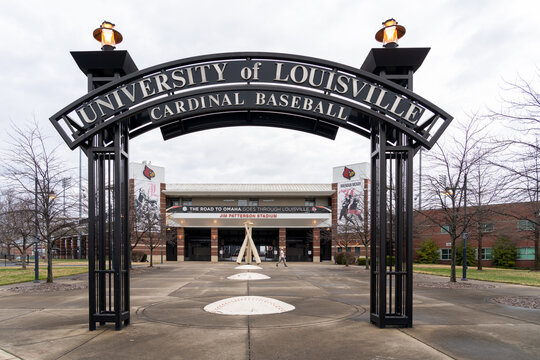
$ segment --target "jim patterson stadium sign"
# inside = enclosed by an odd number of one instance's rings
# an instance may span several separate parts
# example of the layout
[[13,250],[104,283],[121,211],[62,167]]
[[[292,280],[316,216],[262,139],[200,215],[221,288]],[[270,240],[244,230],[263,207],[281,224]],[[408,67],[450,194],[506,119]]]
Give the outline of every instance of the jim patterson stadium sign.
[[228,53],[191,58],[166,63],[132,73],[99,88],[82,97],[51,117],[51,121],[71,148],[88,144],[91,138],[107,127],[119,122],[127,124],[130,138],[160,126],[165,139],[191,132],[223,126],[252,125],[275,126],[310,132],[318,135],[334,138],[338,128],[342,127],[369,137],[374,120],[384,122],[398,129],[423,146],[430,148],[442,132],[451,118],[436,106],[401,86],[368,72],[329,61],[294,55],[266,53]]

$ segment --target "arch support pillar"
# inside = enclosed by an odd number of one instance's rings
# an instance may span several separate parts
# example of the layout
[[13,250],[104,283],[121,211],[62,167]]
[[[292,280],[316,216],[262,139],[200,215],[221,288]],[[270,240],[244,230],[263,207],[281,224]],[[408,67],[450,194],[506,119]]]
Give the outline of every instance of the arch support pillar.
[[381,328],[388,326],[395,326],[412,327],[412,247],[413,205],[413,165],[414,147],[409,145],[402,145],[406,140],[402,135],[396,146],[388,146],[387,141],[387,135],[390,130],[385,124],[378,123],[372,128],[371,145],[371,202],[370,206],[371,214],[371,284],[370,321]]
[[128,138],[125,124],[118,124],[115,130],[113,143],[104,147],[99,135],[93,139],[93,144],[87,149],[88,163],[89,206],[88,213],[89,218],[88,241],[89,283],[89,330],[95,330],[97,321],[102,325],[108,322],[114,322],[116,330],[122,329],[122,324],[128,325],[130,320],[130,295],[129,274],[131,263],[131,251],[129,231],[129,227]]

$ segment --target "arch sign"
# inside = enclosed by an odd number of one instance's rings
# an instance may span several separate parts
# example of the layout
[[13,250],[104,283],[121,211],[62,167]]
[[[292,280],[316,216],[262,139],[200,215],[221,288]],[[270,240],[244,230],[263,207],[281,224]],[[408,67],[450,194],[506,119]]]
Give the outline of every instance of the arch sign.
[[[163,127],[164,137],[168,138],[199,130],[196,120],[189,122],[190,128],[184,129],[180,126],[166,126],[185,119],[200,119],[200,130],[212,127],[235,125],[249,124],[249,119],[241,117],[231,122],[231,113],[253,113],[267,115],[252,125],[277,126],[311,132],[333,138],[339,126],[369,137],[371,124],[369,119],[376,119],[390,124],[420,145],[430,148],[444,130],[446,122],[451,118],[437,107],[405,88],[371,73],[340,64],[312,58],[282,54],[256,53],[233,53],[198,57],[166,63],[130,74],[97,89],[82,97],[52,117],[51,120],[71,149],[81,146],[91,137],[116,122],[128,120],[130,136],[135,136],[156,127]],[[305,120],[286,122],[290,117],[279,120],[275,113],[283,113]],[[214,114],[228,114],[219,119]]]
[[51,117],[51,121],[71,149],[82,147],[88,158],[88,190],[89,326],[93,331],[98,323],[113,322],[118,330],[130,322],[130,264],[131,258],[128,165],[129,139],[156,128],[160,129],[165,140],[197,131],[230,126],[269,126],[302,131],[333,139],[341,127],[371,139],[371,176],[369,226],[371,246],[371,284],[370,321],[380,327],[393,326],[412,326],[412,263],[413,159],[419,147],[431,148],[452,120],[451,116],[411,91],[412,75],[420,65],[429,50],[424,48],[410,49],[371,49],[375,66],[363,66],[364,70],[324,60],[295,55],[252,52],[229,53],[196,57],[169,62],[139,71],[126,51],[72,52],[79,66],[89,78],[89,92]]

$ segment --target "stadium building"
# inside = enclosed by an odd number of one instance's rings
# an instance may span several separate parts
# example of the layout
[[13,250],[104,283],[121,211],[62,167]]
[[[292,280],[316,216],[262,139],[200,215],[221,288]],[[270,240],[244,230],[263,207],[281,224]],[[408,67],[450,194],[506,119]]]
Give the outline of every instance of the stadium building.
[[[244,222],[249,221],[253,224],[252,235],[262,261],[276,261],[279,247],[286,247],[287,261],[315,262],[332,261],[337,248],[332,239],[332,234],[338,231],[338,212],[340,216],[339,222],[345,222],[355,216],[363,219],[364,214],[367,178],[369,167],[367,163],[336,167],[333,172],[333,183],[319,184],[177,184],[164,182],[164,168],[147,163],[137,164],[133,162],[130,166],[130,184],[133,196],[134,228],[132,232],[132,244],[138,233],[161,232],[165,240],[153,252],[154,257],[164,251],[167,261],[235,261],[245,236]],[[143,236],[135,249],[148,251],[148,236]],[[152,225],[152,211],[161,221],[160,226]],[[360,248],[360,243],[350,243],[351,249]],[[160,236],[153,236],[155,241]],[[351,207],[351,213],[346,212]]]

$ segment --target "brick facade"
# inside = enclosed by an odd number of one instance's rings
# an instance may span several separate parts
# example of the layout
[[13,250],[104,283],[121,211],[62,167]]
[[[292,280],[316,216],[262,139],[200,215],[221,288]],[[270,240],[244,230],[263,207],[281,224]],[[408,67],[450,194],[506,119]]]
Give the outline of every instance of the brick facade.
[[331,197],[332,212],[331,216],[332,220],[332,227],[331,231],[332,243],[331,250],[332,254],[331,258],[331,262],[334,263],[337,249],[335,245],[336,241],[335,236],[337,236],[338,202],[338,192],[337,194],[338,184],[336,183],[332,183],[332,187],[333,193]]
[[211,262],[218,262],[218,228],[213,227],[212,229],[211,227]]
[[[485,225],[478,226],[478,222],[471,221],[467,229],[469,236],[468,244],[477,248],[479,236],[482,236],[482,248],[487,249],[491,249],[495,244],[498,238],[502,236],[508,237],[515,244],[518,249],[534,249],[534,239],[535,231],[532,229],[528,230],[520,229],[520,221],[524,221],[532,218],[531,203],[514,203],[512,204],[503,204],[493,205],[486,207],[480,222]],[[414,222],[414,238],[413,247],[415,256],[418,249],[423,241],[430,239],[436,243],[439,249],[444,249],[445,253],[449,252],[451,240],[450,236],[441,226],[445,222],[442,210],[428,210],[421,214],[416,214]],[[516,262],[516,267],[528,267],[530,268],[534,266],[534,260],[522,260],[518,259]],[[467,213],[473,216],[478,210],[474,207],[467,208]],[[492,266],[492,260],[482,260],[482,266]],[[439,263],[449,264],[450,260],[441,259]],[[456,240],[456,246],[462,243],[461,238]],[[459,230],[461,232],[462,227],[460,223]]]
[[315,227],[317,228],[313,228],[313,262],[317,263],[320,262],[320,228]]
[[279,228],[279,245],[277,245],[281,248],[282,246],[285,250],[286,248],[286,228]]
[[185,247],[185,236],[184,229],[185,228],[181,227],[177,229],[177,247],[178,261],[184,261],[184,258],[185,254],[184,255]]

